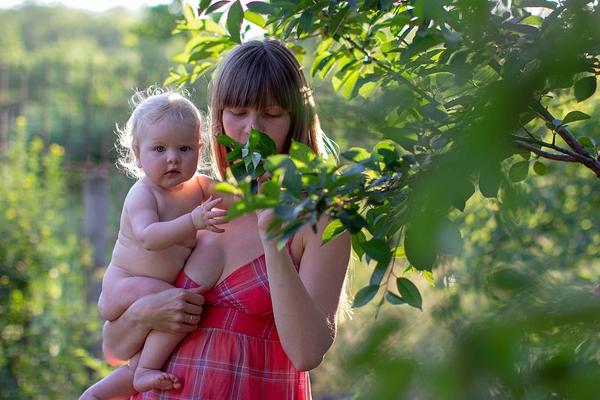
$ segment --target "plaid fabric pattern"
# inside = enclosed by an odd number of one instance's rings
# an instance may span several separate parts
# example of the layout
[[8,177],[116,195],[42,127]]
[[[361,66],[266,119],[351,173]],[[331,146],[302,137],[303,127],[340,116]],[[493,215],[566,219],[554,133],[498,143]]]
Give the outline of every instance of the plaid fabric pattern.
[[[309,373],[296,370],[289,360],[282,347],[275,327],[264,257],[263,255],[236,270],[215,287],[205,294],[205,304],[199,329],[187,335],[172,355],[164,369],[178,377],[183,385],[179,390],[145,392],[131,398],[135,400],[172,400],[176,399],[231,400],[260,399],[293,400],[311,400]],[[181,271],[175,286],[189,288],[199,286]]]

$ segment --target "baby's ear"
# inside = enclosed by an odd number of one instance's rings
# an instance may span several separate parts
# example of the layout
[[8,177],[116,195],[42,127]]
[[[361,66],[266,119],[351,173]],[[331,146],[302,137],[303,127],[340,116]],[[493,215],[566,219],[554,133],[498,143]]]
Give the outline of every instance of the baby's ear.
[[132,148],[132,149],[135,159],[136,166],[139,168],[143,168],[142,167],[139,155],[139,148],[137,145],[133,145]]

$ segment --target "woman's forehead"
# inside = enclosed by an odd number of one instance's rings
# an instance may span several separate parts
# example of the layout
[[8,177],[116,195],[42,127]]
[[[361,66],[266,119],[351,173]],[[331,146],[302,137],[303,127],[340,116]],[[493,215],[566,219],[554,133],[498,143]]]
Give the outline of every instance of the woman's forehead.
[[274,99],[272,98],[266,98],[260,102],[258,99],[240,99],[237,101],[224,102],[223,108],[228,107],[236,107],[251,108],[259,110],[262,110],[276,108],[281,108],[286,109],[286,107]]

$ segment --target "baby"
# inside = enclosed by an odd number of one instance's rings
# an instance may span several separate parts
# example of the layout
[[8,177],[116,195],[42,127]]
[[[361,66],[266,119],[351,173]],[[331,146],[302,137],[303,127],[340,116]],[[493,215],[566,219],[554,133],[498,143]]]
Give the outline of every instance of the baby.
[[[129,190],[123,206],[118,236],[109,265],[103,279],[102,297],[123,295],[119,288],[125,280],[145,280],[144,285],[156,292],[171,288],[196,243],[196,230],[205,229],[219,233],[224,231],[218,225],[223,224],[226,211],[212,209],[224,199],[212,198],[213,181],[208,177],[196,173],[201,149],[201,113],[188,99],[175,92],[156,92],[146,97],[139,94],[133,98],[142,98],[135,108],[124,129],[119,131],[119,142],[123,150],[120,164],[140,178]],[[141,352],[132,358],[128,366],[121,367],[85,391],[80,399],[109,399],[115,397],[125,397],[133,393],[155,389],[167,390],[181,387],[177,377],[159,370],[184,335],[151,331]],[[203,291],[214,286],[223,271],[207,270],[203,279],[199,280]],[[115,320],[124,310],[103,317],[108,320]],[[157,282],[147,283],[148,278]],[[224,203],[231,203],[226,197]]]

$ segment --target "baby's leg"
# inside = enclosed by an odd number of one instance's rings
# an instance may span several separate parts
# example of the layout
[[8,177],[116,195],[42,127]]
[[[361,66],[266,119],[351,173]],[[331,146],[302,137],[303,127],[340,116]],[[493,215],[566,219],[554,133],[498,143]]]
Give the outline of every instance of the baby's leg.
[[161,369],[166,361],[180,341],[185,337],[185,334],[170,334],[154,330],[153,329],[148,336],[142,350],[138,366],[135,370],[133,385],[137,391],[141,392],[156,389],[164,390],[177,389],[182,386],[177,377],[171,374],[161,371]]
[[78,400],[125,400],[129,399],[131,395],[137,393],[133,386],[134,371],[136,363],[139,358],[139,353],[131,360],[129,365],[125,365],[118,368],[109,375],[93,385],[84,392]]
[[138,299],[146,295],[163,291],[172,288],[172,285],[159,279],[131,275],[123,269],[112,265],[107,268],[103,278],[102,287],[102,292],[98,304],[101,317],[105,320],[113,321],[117,318],[134,302]]

